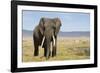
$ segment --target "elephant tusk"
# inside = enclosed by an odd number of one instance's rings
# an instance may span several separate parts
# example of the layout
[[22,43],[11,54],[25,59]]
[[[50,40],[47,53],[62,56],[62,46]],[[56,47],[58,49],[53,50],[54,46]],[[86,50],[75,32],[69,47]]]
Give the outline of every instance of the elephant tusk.
[[42,47],[44,43],[45,38],[44,36],[41,44],[41,48]]
[[53,35],[53,41],[55,47],[55,37]]

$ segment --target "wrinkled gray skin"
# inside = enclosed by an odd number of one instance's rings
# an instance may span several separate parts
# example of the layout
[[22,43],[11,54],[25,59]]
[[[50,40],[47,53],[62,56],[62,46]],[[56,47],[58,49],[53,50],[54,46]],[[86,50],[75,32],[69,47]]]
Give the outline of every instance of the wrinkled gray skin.
[[[57,35],[59,31],[61,26],[61,22],[59,18],[53,18],[55,19],[47,18],[41,18],[39,24],[40,25],[37,25],[33,32],[34,47],[34,56],[38,56],[39,54],[39,45],[40,47],[44,36],[45,38],[42,48],[43,46],[44,49],[44,56],[48,59],[51,55],[52,57],[56,56],[56,54],[57,50],[56,52],[57,44]],[[50,44],[52,41],[52,52],[50,49]],[[53,35],[55,39],[55,44],[54,46]]]

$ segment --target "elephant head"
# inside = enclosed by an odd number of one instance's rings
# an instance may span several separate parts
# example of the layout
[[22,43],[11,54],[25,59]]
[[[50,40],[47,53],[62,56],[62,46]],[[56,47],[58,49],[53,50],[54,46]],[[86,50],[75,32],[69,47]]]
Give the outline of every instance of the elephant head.
[[61,26],[61,22],[59,18],[49,19],[51,18],[44,18],[44,17],[40,19],[39,26],[40,33],[44,36],[43,37],[41,45],[42,47],[46,36],[52,36],[54,42],[55,44],[55,38],[57,35],[59,31]]

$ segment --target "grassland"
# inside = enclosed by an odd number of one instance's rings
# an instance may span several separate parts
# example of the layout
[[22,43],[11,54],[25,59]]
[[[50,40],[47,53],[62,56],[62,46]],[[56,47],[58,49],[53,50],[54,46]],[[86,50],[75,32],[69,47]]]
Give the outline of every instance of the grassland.
[[43,56],[43,48],[40,48],[39,46],[39,56],[35,57],[34,57],[33,53],[34,55],[34,47],[33,43],[32,38],[28,37],[25,38],[23,38],[23,51],[22,58],[23,62],[32,62],[47,61],[62,60],[76,60],[85,59],[89,59],[90,57],[90,41],[89,37],[58,37],[57,44],[57,56],[52,58],[51,56],[50,59],[46,60]]

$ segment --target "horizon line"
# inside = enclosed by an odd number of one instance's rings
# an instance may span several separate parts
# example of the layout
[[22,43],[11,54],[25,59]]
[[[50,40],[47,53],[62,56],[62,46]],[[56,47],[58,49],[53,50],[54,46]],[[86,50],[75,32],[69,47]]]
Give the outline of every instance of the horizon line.
[[[91,32],[87,30],[88,31],[58,31],[61,32]],[[23,32],[23,30],[30,31],[34,31],[32,30],[22,29]]]

